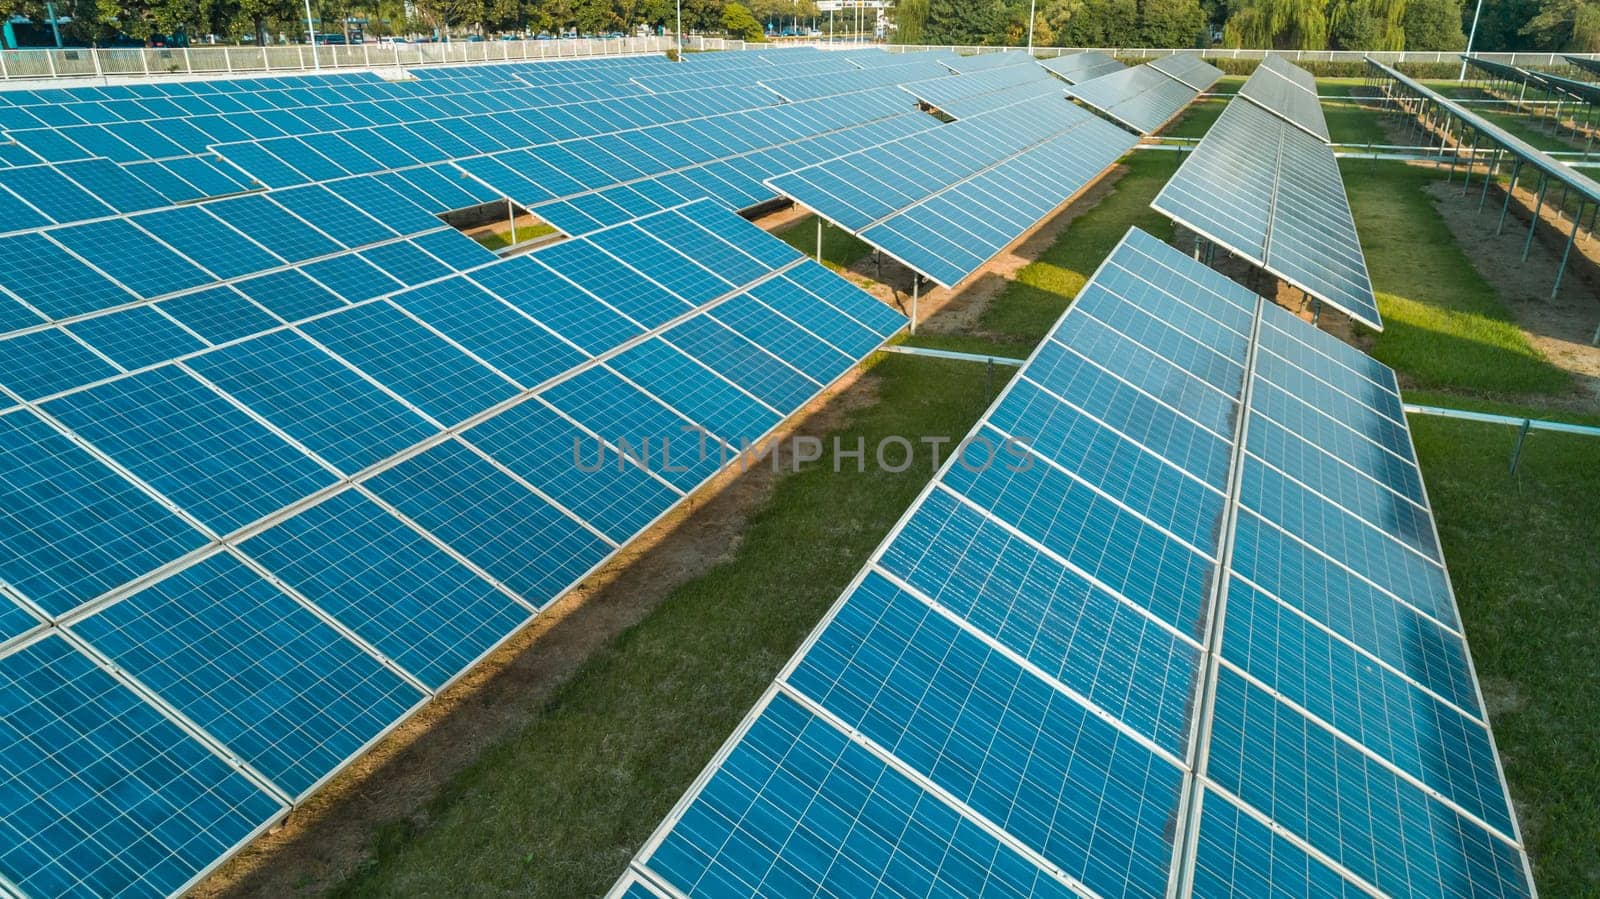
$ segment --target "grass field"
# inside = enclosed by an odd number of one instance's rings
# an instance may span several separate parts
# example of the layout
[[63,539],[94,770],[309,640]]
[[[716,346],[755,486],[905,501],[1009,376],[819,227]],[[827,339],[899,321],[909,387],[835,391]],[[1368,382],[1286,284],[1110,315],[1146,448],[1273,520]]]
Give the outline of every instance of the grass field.
[[[367,865],[337,891],[344,896],[477,892],[559,897],[595,894],[608,886],[931,474],[925,459],[903,475],[836,475],[817,466],[785,478],[753,520],[733,558],[674,592],[661,607],[582,668],[541,710],[523,733],[485,754],[427,805],[424,825],[390,824],[380,830]],[[1600,568],[1600,441],[1540,433],[1530,437],[1515,478],[1506,474],[1515,429],[1414,416],[1413,430],[1462,611],[1542,891],[1548,896],[1600,894],[1600,662],[1600,637],[1592,626]],[[1481,396],[1559,392],[1566,376],[1538,357],[1452,239],[1423,190],[1437,175],[1393,163],[1350,162],[1343,168],[1388,329],[1376,341],[1377,354],[1427,391],[1408,391],[1407,400],[1521,414],[1546,414]],[[1171,225],[1147,205],[1179,161],[1178,153],[1131,153],[1126,176],[993,300],[972,335],[919,335],[916,344],[1021,356],[1040,338],[1131,224],[1170,239]],[[983,366],[887,355],[870,366],[879,397],[849,414],[843,436],[963,434],[986,403]],[[865,253],[835,231],[824,237],[824,256],[837,265]],[[809,252],[815,224],[805,219],[784,237]],[[1353,135],[1373,125],[1353,106],[1338,128]]]
[[[848,268],[868,256],[872,251],[871,246],[832,224],[825,224],[822,230],[822,263],[832,270],[838,271]],[[806,216],[774,233],[786,242],[810,258],[816,258],[817,236],[817,218],[814,214]]]
[[1548,394],[1565,392],[1573,386],[1570,375],[1552,365],[1530,345],[1523,331],[1515,324],[1494,291],[1460,249],[1424,189],[1444,176],[1441,171],[1389,161],[1344,160],[1341,166],[1385,327],[1373,344],[1373,355],[1403,373],[1415,387],[1473,393]]
[[[496,251],[513,245],[511,228],[507,225],[492,231],[481,232],[473,237],[478,243],[488,249]],[[528,241],[556,233],[557,229],[545,222],[531,225],[518,225],[515,236],[518,243]]]

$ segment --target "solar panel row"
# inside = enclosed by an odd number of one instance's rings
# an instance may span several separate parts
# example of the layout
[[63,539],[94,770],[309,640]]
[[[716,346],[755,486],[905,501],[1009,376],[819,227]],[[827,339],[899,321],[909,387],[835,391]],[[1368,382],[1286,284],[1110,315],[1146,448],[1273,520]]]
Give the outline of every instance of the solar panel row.
[[1089,182],[1131,147],[1132,137],[1053,96],[1021,102],[770,179],[770,186],[946,287],[958,283]]
[[732,214],[704,202],[361,302],[215,347],[199,346],[155,307],[150,323],[191,341],[170,361],[0,413],[0,759],[16,776],[0,794],[0,877],[23,894],[163,895],[183,890],[477,661],[901,326],[902,317]]
[[[1145,234],[1132,230],[899,524],[638,856],[612,895],[878,894],[921,895],[1532,895],[1531,880],[1436,542],[1392,371]],[[1417,480],[1417,492],[1396,484],[1395,470]]]
[[[1300,82],[1311,78],[1310,74],[1286,62],[1279,62],[1272,66],[1263,65],[1247,79],[1237,94],[1327,143],[1331,140],[1323,111],[1313,81],[1310,90],[1303,87]],[[1284,74],[1291,70],[1299,75]]]
[[1227,108],[1152,203],[1153,207],[1208,240],[1257,265],[1372,328],[1383,328],[1336,159],[1330,147],[1304,130],[1246,100],[1235,99]]
[[1070,84],[1075,84],[1090,80],[1125,68],[1125,66],[1110,56],[1096,51],[1084,51],[1038,61],[1041,66]]
[[948,104],[980,98],[1009,88],[1040,83],[1051,84],[1046,73],[1038,68],[1030,66],[1008,66],[968,74],[949,75],[901,84],[900,88],[928,106],[944,109]]
[[[1065,90],[1067,94],[1139,134],[1150,134],[1160,129],[1214,82],[1222,73],[1195,57],[1176,56],[1167,58],[1166,67],[1179,69],[1192,84],[1168,74],[1153,63],[1119,70],[1071,85]],[[1184,61],[1191,58],[1199,65],[1189,65]]]
[[1206,62],[1197,53],[1176,53],[1150,61],[1147,65],[1199,92],[1205,91],[1223,75],[1222,71]]

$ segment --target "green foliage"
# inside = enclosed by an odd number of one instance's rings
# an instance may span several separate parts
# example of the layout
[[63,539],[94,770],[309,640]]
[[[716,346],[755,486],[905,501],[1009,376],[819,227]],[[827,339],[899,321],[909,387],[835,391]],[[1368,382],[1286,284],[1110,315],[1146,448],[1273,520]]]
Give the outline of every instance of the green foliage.
[[1540,46],[1558,50],[1583,53],[1600,52],[1600,0],[1543,0],[1538,13],[1519,30],[1521,34],[1534,37]]
[[902,43],[915,44],[925,43],[925,27],[929,10],[929,0],[899,0],[892,12],[895,25],[895,40]]
[[1350,50],[1401,50],[1406,48],[1406,35],[1403,24],[1407,9],[1407,0],[1335,0],[1329,10],[1329,41],[1331,49]]
[[924,28],[925,42],[935,44],[961,44],[965,45],[999,43],[1018,11],[1004,0],[929,0],[926,20]]
[[1322,0],[1245,0],[1234,7],[1224,30],[1224,40],[1229,46],[1280,49],[1324,49],[1328,42],[1328,17]]
[[1466,46],[1466,36],[1462,29],[1462,10],[1458,0],[1406,0],[1404,18],[1405,50],[1460,50]]
[[748,41],[760,41],[764,39],[764,32],[762,26],[756,19],[749,8],[738,2],[731,2],[724,7],[721,20],[723,28],[730,37],[739,38]]

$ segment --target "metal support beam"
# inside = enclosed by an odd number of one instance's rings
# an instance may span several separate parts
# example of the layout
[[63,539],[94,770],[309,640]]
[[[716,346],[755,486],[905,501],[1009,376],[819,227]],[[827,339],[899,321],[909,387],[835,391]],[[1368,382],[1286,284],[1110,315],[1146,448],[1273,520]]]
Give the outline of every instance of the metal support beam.
[[1508,475],[1514,475],[1516,471],[1520,458],[1521,453],[1532,424],[1530,420],[1524,420],[1519,429],[1518,436],[1510,462]]
[[1487,194],[1489,186],[1497,172],[1503,150],[1497,147],[1492,166],[1489,171],[1486,172],[1482,188],[1478,210],[1481,213],[1486,202]]
[[1510,202],[1516,186],[1521,166],[1523,161],[1519,158],[1514,162],[1510,182],[1507,188],[1502,210],[1495,232],[1497,236],[1501,233],[1505,222]]
[[1560,289],[1564,273],[1577,233],[1585,205],[1581,202],[1573,221],[1568,240],[1559,264],[1551,294],[1551,300],[1555,299]]
[[918,321],[918,307],[920,288],[920,275],[913,272],[913,287],[910,322],[910,334],[914,336],[916,333]]
[[1536,204],[1533,212],[1521,257],[1521,261],[1526,262],[1537,225],[1540,219],[1547,177],[1541,174],[1537,195]]

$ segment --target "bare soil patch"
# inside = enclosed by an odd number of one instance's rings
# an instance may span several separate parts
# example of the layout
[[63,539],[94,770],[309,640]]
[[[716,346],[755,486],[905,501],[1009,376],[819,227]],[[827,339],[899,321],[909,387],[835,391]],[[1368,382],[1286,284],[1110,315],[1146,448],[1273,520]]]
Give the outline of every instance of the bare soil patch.
[[1581,388],[1576,407],[1590,412],[1600,405],[1600,348],[1590,344],[1600,320],[1600,240],[1581,226],[1572,246],[1561,288],[1552,299],[1551,289],[1572,228],[1570,213],[1561,217],[1549,198],[1557,190],[1549,190],[1526,262],[1520,258],[1536,198],[1534,191],[1518,185],[1502,234],[1495,233],[1505,192],[1493,185],[1480,213],[1481,179],[1464,191],[1460,182],[1432,185],[1430,195],[1450,230],[1481,275],[1489,282],[1533,344],[1554,364],[1573,373]]
[[[194,897],[269,897],[323,893],[348,877],[367,856],[382,824],[398,820],[426,823],[429,799],[492,744],[513,737],[540,713],[546,699],[592,655],[642,619],[678,587],[734,556],[751,516],[764,505],[789,466],[787,441],[774,441],[778,461],[751,462],[746,471],[735,463],[558,601],[503,646],[298,807],[279,828],[255,841],[192,891]],[[785,423],[777,436],[825,435],[838,429],[852,411],[877,402],[877,376],[857,369]]]

